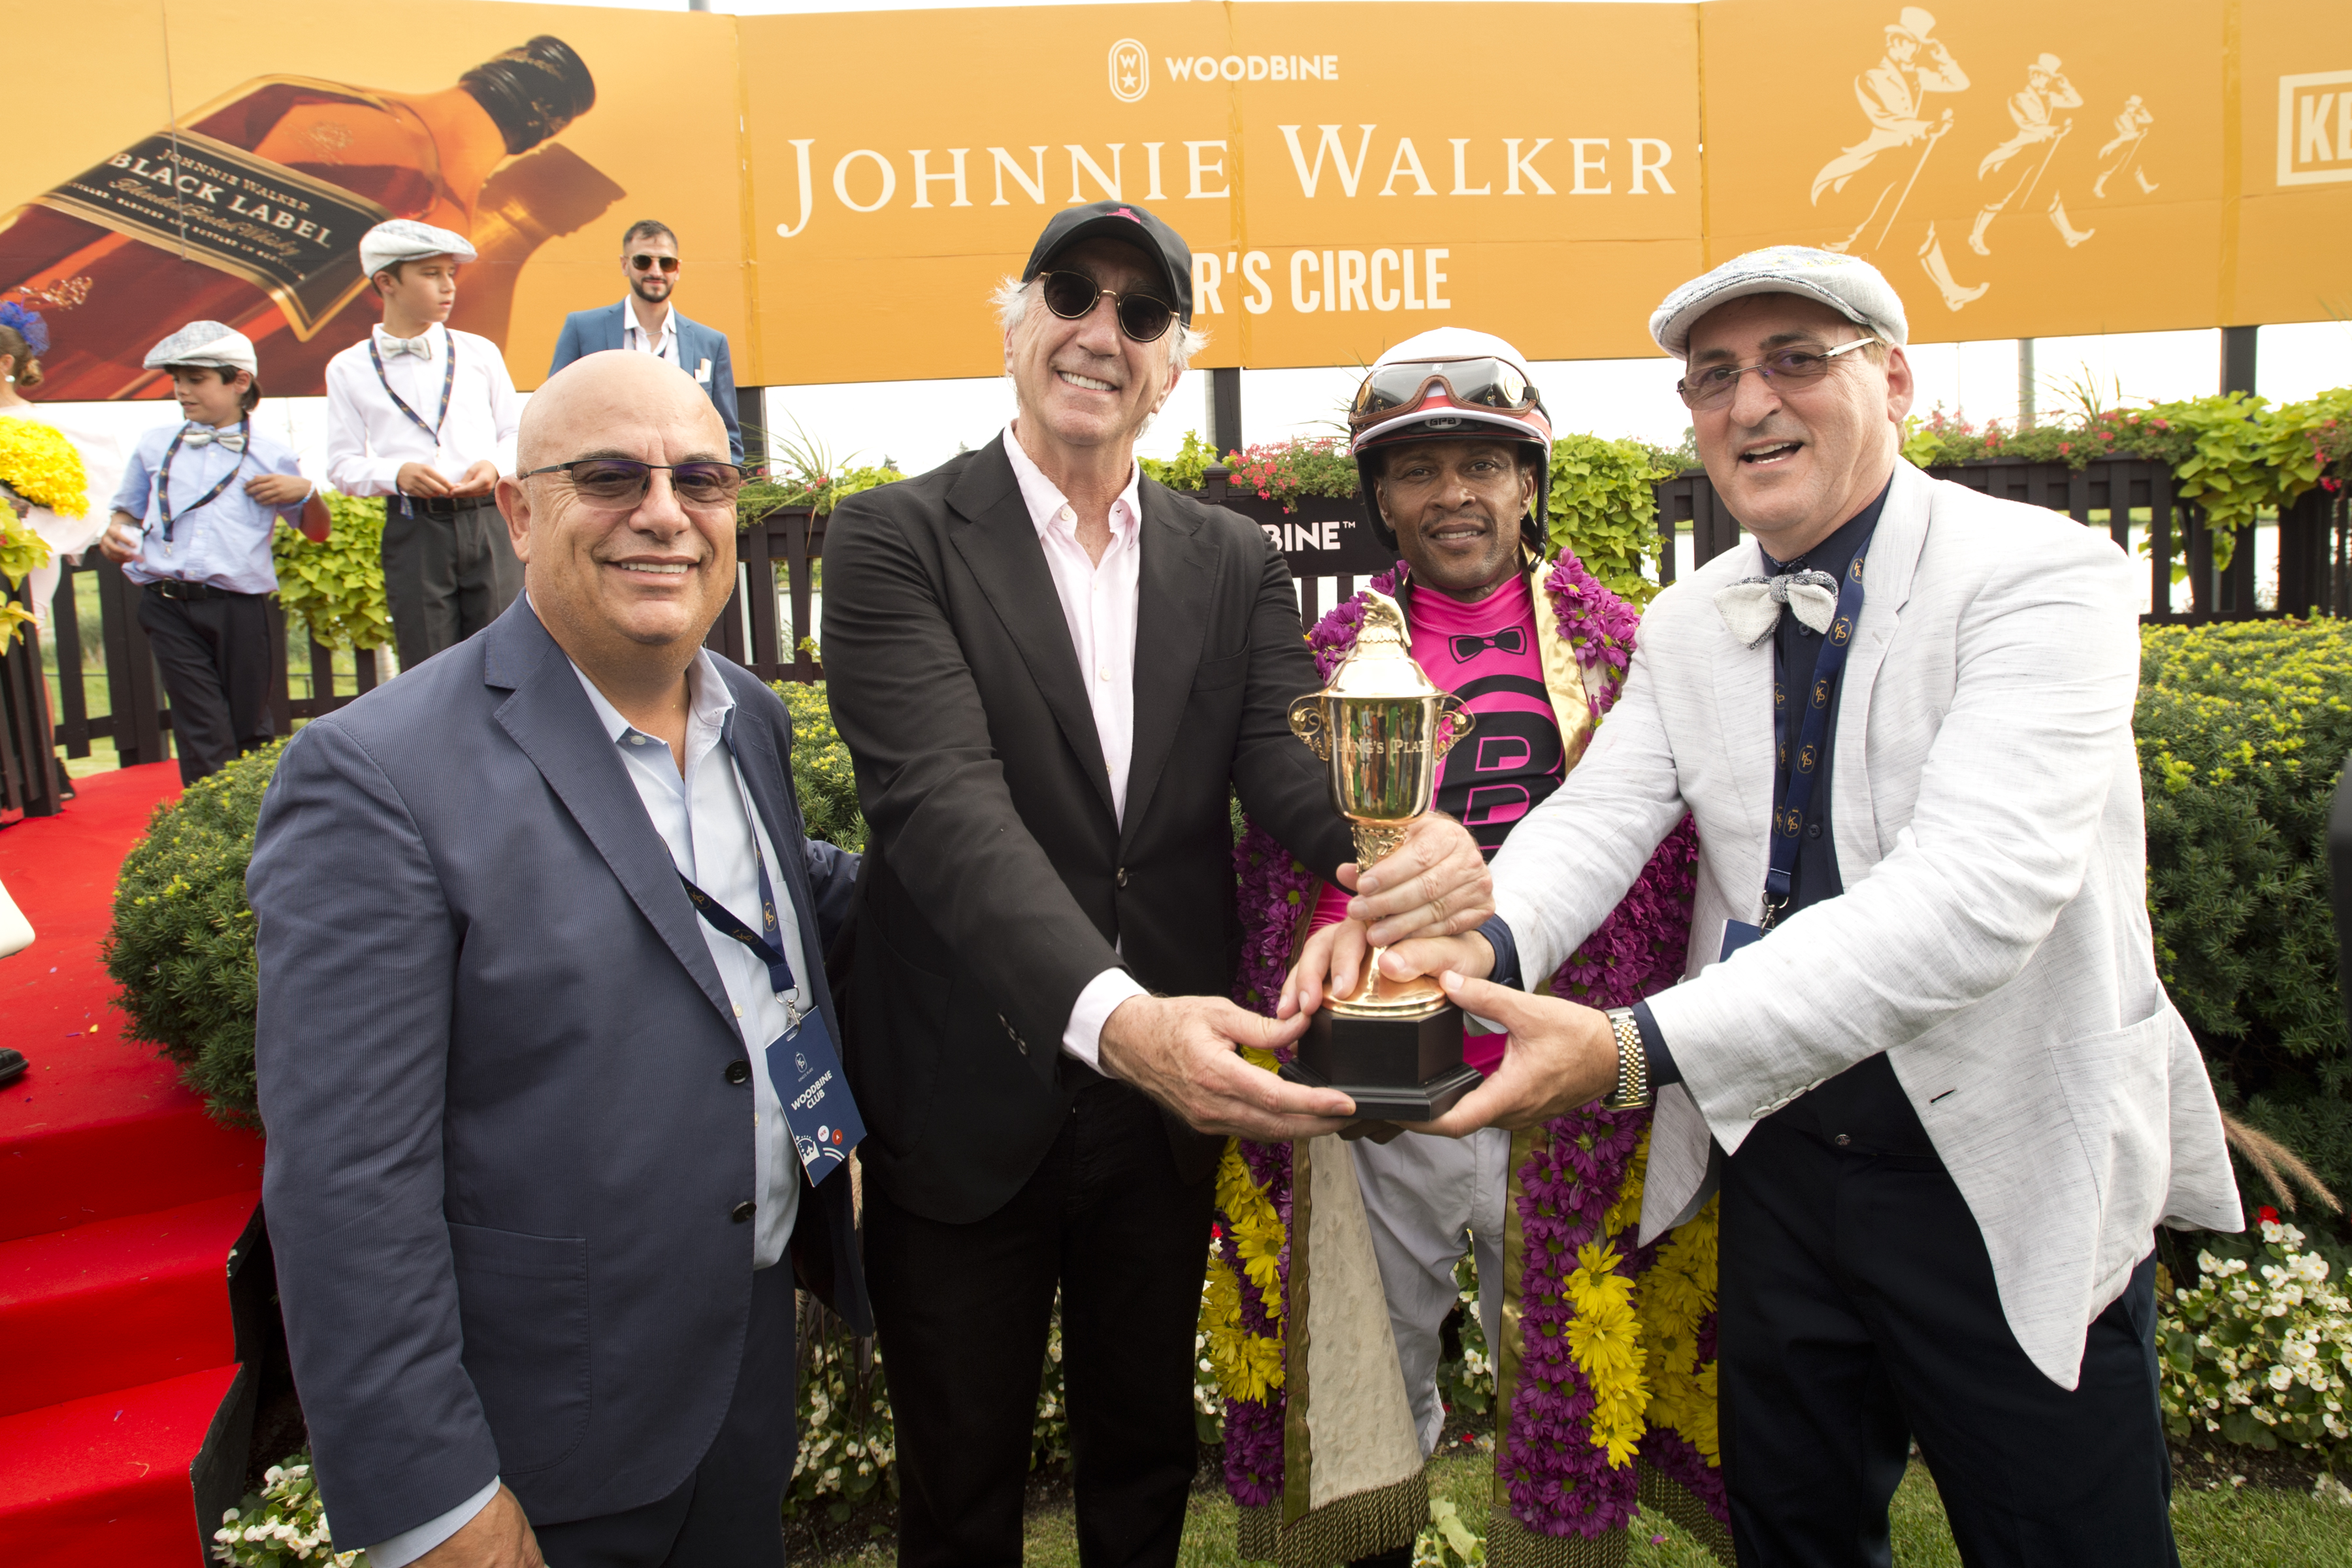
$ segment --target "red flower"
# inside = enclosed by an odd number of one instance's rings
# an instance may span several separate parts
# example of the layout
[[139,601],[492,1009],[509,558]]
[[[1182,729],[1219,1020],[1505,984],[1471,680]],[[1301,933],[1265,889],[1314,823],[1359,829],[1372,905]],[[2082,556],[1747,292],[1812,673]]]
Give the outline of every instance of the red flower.
[[2278,1213],[2274,1206],[2265,1205],[2260,1207],[2258,1211],[2259,1221],[2265,1224],[2278,1224]]

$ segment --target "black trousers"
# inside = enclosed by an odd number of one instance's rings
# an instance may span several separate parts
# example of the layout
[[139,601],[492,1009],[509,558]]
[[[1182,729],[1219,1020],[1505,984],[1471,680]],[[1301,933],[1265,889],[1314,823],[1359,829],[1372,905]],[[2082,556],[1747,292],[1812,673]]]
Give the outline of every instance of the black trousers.
[[533,1527],[541,1553],[550,1568],[782,1568],[785,1561],[781,1510],[797,1448],[793,1272],[788,1261],[754,1273],[750,1321],[735,1393],[712,1445],[688,1480],[667,1498],[624,1512]]
[[237,595],[202,600],[168,599],[142,588],[138,598],[136,615],[149,639],[170,701],[173,735],[184,784],[192,784],[271,740],[273,729],[268,702],[272,663],[267,597],[259,595]]
[[1741,1568],[1884,1568],[1891,1563],[1887,1510],[1915,1437],[1938,1487],[1963,1561],[1969,1564],[2178,1565],[2168,1518],[2170,1472],[2158,1402],[2152,1252],[2122,1294],[2091,1324],[2076,1389],[2062,1390],[2030,1363],[2005,1322],[1981,1232],[1941,1162],[1841,1148],[1779,1120],[1766,1120],[1725,1163],[1719,1260],[1719,1415],[1725,1479]]
[[385,498],[386,521],[381,555],[400,667],[408,669],[490,625],[522,591],[523,571],[511,544],[504,519],[490,498],[465,500],[438,512],[417,500],[404,513],[403,497]]
[[875,1185],[866,1189],[865,1259],[896,1424],[900,1479],[899,1568],[1018,1568],[1023,1557],[1023,1496],[1055,1285],[1062,1289],[1062,1341],[1080,1561],[1087,1568],[1165,1568],[1175,1562],[1198,1451],[1192,1397],[1194,1338],[1213,1202],[1213,1180],[1180,1181],[1159,1111],[1132,1087],[1102,1079],[1087,1084],[1036,1173],[1004,1207],[976,1224],[947,1225],[907,1212]]

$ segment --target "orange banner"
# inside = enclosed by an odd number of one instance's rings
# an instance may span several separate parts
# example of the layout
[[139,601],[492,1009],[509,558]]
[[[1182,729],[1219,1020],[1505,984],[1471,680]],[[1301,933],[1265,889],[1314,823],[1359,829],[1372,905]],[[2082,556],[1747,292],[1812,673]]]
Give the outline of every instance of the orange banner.
[[520,385],[540,381],[564,313],[622,299],[619,234],[634,218],[659,218],[680,236],[679,309],[731,336],[741,384],[986,375],[1000,365],[986,296],[1058,207],[1106,197],[1150,205],[1191,240],[1207,365],[1355,363],[1423,327],[1452,321],[1502,330],[1539,359],[1644,354],[1647,312],[1674,284],[1740,250],[1776,241],[1834,245],[1875,260],[1903,293],[1919,342],[2325,319],[2352,314],[2352,10],[2336,0],[1981,0],[1940,10],[1868,0],[1710,0],[1706,5],[1237,4],[738,16],[411,0],[394,35],[360,5],[308,5],[299,30],[257,0],[89,0],[18,21],[21,47],[58,64],[18,89],[19,119],[38,126],[0,181],[0,289],[50,312],[49,397],[157,395],[144,349],[192,316],[227,319],[256,336],[271,391],[317,392],[323,363],[374,318],[354,246],[367,224],[396,213],[466,232],[483,257],[464,277],[455,323],[500,341]]

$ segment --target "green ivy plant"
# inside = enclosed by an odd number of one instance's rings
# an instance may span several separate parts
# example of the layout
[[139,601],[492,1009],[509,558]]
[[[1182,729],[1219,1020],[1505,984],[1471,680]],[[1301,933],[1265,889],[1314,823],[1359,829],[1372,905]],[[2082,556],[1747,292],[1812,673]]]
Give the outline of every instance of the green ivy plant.
[[275,528],[271,551],[278,582],[278,597],[288,616],[306,621],[311,637],[323,645],[345,650],[381,647],[393,639],[381,561],[385,501],[321,492],[333,523],[327,540],[315,543],[281,521]]
[[1663,465],[1652,447],[1634,440],[1612,440],[1572,432],[1554,437],[1549,509],[1549,533],[1551,551],[1572,550],[1601,584],[1640,608],[1660,592],[1655,564],[1662,560],[1664,542],[1656,525],[1655,481],[1672,477],[1675,469]]
[[1143,475],[1172,489],[1192,492],[1199,491],[1204,485],[1207,468],[1219,460],[1213,447],[1195,431],[1187,430],[1176,458],[1169,459],[1139,458],[1138,464]]
[[[2263,513],[2278,511],[2319,484],[2336,490],[2352,474],[2352,387],[2282,405],[2240,392],[2131,408],[2095,406],[2095,396],[2080,397],[2076,408],[2020,432],[1994,421],[1978,426],[1937,409],[1906,421],[1903,453],[1923,468],[1983,458],[2063,462],[2077,469],[2105,457],[2135,457],[2165,463],[2174,471],[2181,498],[2200,507],[2211,533],[2215,567],[2228,568],[2240,533]],[[2170,569],[2175,582],[2186,576],[2186,563],[2177,559]],[[2185,536],[2176,531],[2173,548],[2182,549]]]

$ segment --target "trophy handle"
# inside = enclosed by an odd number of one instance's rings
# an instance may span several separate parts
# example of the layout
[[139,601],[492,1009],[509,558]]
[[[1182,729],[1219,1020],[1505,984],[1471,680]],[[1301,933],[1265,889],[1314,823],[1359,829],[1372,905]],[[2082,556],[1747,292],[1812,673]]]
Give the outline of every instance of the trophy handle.
[[1288,721],[1294,734],[1309,747],[1320,761],[1328,762],[1330,754],[1330,738],[1327,729],[1322,700],[1324,694],[1318,691],[1296,700],[1289,709]]
[[1435,747],[1435,756],[1442,758],[1475,728],[1476,715],[1465,707],[1458,694],[1446,693],[1442,700],[1439,711],[1441,730]]

